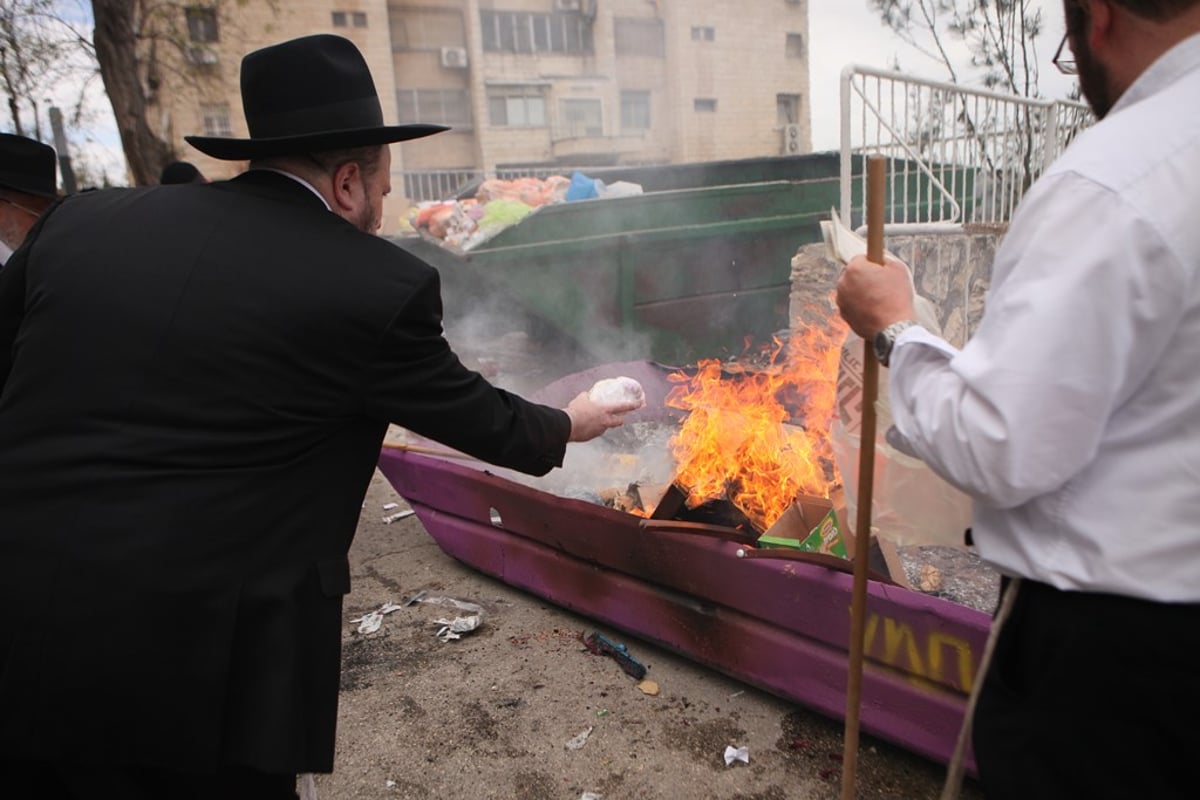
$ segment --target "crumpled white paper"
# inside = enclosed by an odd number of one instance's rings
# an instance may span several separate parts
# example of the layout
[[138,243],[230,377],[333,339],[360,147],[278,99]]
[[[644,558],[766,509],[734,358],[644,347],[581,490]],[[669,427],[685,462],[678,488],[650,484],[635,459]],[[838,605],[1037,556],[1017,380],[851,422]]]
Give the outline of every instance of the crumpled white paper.
[[403,608],[403,606],[389,602],[384,604],[378,609],[358,618],[352,619],[349,622],[360,622],[359,626],[357,630],[358,634],[369,634],[377,632],[381,626],[385,615]]
[[593,730],[593,726],[589,726],[589,727],[565,743],[565,747],[570,750],[579,750],[584,746]]
[[735,747],[728,745],[724,752],[724,758],[726,766],[730,766],[735,761],[740,761],[747,764],[749,763],[749,752],[747,747]]
[[442,625],[436,633],[437,638],[444,643],[462,638],[462,635],[476,630],[482,623],[481,616],[477,614],[466,617],[456,617],[452,620],[441,618],[434,620],[434,624]]

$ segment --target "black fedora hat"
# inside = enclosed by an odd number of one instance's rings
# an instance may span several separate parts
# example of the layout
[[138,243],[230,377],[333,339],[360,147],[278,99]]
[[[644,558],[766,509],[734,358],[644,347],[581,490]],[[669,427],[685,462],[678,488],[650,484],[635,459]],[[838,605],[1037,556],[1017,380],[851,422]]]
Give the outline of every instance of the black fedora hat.
[[57,196],[56,181],[57,158],[53,148],[35,140],[12,134],[0,133],[0,187],[40,197],[53,198]]
[[205,154],[222,160],[241,160],[389,143],[409,140],[448,130],[445,126],[422,124],[385,126],[378,95],[364,57],[352,42],[338,35],[318,34],[290,40],[246,54],[241,63],[241,93],[250,139],[197,136],[185,136],[187,142]]

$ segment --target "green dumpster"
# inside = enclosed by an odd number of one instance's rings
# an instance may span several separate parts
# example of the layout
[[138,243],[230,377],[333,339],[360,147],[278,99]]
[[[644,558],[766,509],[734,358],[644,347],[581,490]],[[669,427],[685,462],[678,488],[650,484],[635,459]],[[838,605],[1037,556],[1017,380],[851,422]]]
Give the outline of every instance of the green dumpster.
[[448,328],[484,305],[525,323],[534,335],[568,347],[585,361],[648,359],[671,364],[689,364],[702,358],[734,356],[744,351],[747,341],[764,341],[789,324],[790,262],[800,245],[820,240],[819,222],[839,200],[837,154],[816,155],[588,172],[608,182],[626,180],[643,185],[642,195],[578,201],[545,206],[468,253],[457,253],[429,240],[408,236],[393,241],[440,269]]

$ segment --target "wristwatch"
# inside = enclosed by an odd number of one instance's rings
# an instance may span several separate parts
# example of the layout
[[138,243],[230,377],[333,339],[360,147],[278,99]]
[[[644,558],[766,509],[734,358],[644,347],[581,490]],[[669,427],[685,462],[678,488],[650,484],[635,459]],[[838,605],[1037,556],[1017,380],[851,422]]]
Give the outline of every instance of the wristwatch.
[[895,322],[887,326],[876,334],[873,341],[874,352],[880,364],[886,368],[889,363],[889,359],[897,338],[902,331],[919,324],[916,320],[909,319]]

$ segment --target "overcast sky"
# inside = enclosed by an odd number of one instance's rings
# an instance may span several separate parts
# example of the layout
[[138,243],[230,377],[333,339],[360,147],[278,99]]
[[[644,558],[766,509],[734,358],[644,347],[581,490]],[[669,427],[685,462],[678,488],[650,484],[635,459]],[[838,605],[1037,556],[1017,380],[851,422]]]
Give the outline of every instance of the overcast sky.
[[[866,0],[809,0],[809,29],[810,88],[814,150],[818,151],[838,149],[839,83],[842,69],[850,63],[888,69],[897,58],[906,74],[945,81],[947,76],[942,66],[931,61],[903,43],[881,21]],[[1050,61],[1063,33],[1062,6],[1060,0],[1038,0],[1042,8],[1043,32],[1037,40],[1041,89],[1044,97],[1065,98],[1074,86],[1074,79],[1060,74]],[[110,108],[105,105],[103,95],[98,92],[97,119],[90,132],[93,141],[86,145],[89,157],[105,163],[111,181],[124,183],[123,160]]]
[[[898,56],[903,72],[910,75],[939,80],[948,80],[944,67],[931,61],[898,39],[892,31],[884,26],[876,12],[869,9],[868,0],[809,0],[809,56],[813,144],[816,151],[838,149],[839,86],[841,71],[848,63],[879,68],[890,68]],[[1076,79],[1061,75],[1051,62],[1064,30],[1062,3],[1058,0],[1037,0],[1042,10],[1043,33],[1037,38],[1041,92],[1047,98],[1064,99],[1074,86]]]

